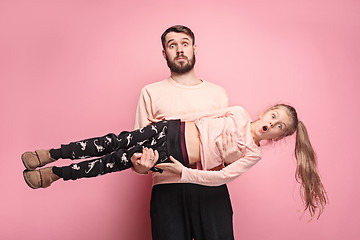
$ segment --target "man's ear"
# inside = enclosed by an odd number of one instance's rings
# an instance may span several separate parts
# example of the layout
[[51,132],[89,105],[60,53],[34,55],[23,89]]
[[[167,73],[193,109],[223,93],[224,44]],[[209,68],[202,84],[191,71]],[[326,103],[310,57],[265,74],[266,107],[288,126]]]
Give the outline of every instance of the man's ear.
[[163,56],[166,60],[166,53],[164,49],[163,48],[162,53]]
[[194,45],[193,47],[194,55],[196,55],[198,51],[197,46],[198,45]]

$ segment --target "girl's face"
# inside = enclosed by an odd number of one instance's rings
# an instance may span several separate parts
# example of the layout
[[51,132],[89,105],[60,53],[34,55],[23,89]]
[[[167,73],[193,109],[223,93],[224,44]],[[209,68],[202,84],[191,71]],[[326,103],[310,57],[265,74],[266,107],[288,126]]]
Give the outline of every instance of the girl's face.
[[254,124],[254,132],[256,137],[259,141],[264,140],[279,140],[285,133],[290,126],[292,122],[290,117],[287,112],[285,108],[279,107],[280,108],[272,109],[268,110],[262,114],[258,120]]

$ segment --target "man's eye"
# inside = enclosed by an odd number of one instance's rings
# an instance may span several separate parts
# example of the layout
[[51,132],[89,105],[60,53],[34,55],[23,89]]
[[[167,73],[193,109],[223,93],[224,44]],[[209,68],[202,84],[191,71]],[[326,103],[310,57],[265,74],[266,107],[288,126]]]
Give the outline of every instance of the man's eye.
[[188,46],[188,43],[185,43],[182,45],[187,46]]
[[273,113],[271,116],[274,120],[275,116]]
[[282,129],[283,128],[281,124],[278,124],[279,129]]

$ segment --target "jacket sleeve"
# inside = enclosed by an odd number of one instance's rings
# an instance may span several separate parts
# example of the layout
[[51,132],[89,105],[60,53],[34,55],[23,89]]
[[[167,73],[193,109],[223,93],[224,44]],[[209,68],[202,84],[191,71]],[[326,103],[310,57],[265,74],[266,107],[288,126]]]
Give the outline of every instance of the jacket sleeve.
[[154,118],[153,115],[151,99],[150,95],[146,88],[143,88],[140,93],[136,110],[135,125],[135,129],[138,129],[148,125],[152,122],[149,120]]
[[186,168],[188,167],[183,167],[181,181],[187,183],[192,183],[209,186],[217,186],[225,184],[232,181],[243,173],[249,169],[259,161],[261,157],[258,154],[250,153],[241,158],[222,169],[218,171],[210,171],[194,169]]

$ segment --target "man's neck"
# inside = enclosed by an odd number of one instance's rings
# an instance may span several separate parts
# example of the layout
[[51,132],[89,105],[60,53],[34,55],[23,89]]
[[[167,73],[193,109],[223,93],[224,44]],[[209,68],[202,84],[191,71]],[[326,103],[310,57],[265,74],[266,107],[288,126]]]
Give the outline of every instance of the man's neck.
[[182,73],[182,74],[171,72],[171,78],[178,83],[184,85],[191,86],[199,84],[203,81],[197,77],[195,74],[194,70],[192,70],[186,73]]

